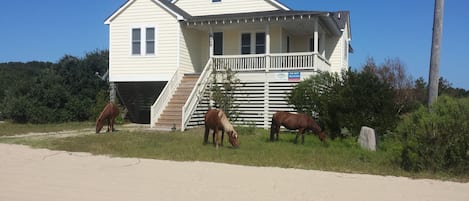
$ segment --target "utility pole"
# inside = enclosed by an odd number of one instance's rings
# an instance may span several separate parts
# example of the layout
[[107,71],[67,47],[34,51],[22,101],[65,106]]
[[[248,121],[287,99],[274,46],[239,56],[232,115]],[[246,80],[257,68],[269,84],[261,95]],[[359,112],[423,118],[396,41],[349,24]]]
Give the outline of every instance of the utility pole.
[[437,100],[438,92],[439,77],[440,59],[440,55],[441,43],[443,24],[443,20],[444,0],[435,0],[434,17],[433,27],[432,44],[431,52],[430,71],[429,75],[428,98],[428,108]]

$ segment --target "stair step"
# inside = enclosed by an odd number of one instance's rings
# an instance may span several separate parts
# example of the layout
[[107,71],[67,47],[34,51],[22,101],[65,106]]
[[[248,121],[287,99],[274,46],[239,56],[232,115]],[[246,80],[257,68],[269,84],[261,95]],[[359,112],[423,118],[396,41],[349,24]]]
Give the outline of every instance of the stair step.
[[171,129],[176,123],[176,128],[180,130],[180,126],[182,119],[181,115],[182,111],[182,108],[186,102],[196,83],[199,78],[200,74],[185,74],[181,82],[175,92],[169,103],[163,111],[160,117],[155,125],[156,129],[161,128]]

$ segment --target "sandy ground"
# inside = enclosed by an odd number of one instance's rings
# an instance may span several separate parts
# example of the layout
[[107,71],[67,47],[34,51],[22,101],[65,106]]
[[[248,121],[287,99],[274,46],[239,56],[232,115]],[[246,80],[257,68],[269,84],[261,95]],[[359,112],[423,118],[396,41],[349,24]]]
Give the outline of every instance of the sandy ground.
[[450,201],[454,200],[469,201],[469,183],[460,183],[431,180],[414,180],[406,178],[348,174],[318,171],[261,167],[253,167],[201,162],[182,162],[129,158],[113,158],[105,156],[94,156],[87,153],[74,153],[41,149],[32,149],[26,146],[16,145],[0,144],[0,201],[71,201],[76,200],[83,201],[94,200],[98,201],[181,200],[199,201],[221,200],[225,201],[234,200],[238,201],[287,200],[358,200],[362,201],[371,200],[419,200]]

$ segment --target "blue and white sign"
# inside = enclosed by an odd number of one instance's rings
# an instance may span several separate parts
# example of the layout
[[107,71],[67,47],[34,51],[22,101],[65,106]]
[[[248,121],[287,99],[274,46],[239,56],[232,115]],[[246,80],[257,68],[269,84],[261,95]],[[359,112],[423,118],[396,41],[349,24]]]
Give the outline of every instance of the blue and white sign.
[[291,81],[299,81],[301,78],[301,72],[288,72],[288,80]]

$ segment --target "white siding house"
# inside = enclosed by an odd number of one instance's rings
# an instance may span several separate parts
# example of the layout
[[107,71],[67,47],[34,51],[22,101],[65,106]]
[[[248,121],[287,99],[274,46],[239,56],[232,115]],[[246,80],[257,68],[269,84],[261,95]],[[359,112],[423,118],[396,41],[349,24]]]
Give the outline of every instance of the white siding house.
[[[197,111],[203,111],[203,103],[201,94],[207,94],[206,89],[212,69],[221,70],[224,66],[238,72],[239,77],[244,84],[242,95],[246,95],[240,105],[252,113],[245,113],[243,118],[256,122],[256,125],[267,127],[268,119],[273,112],[280,109],[287,110],[292,109],[285,101],[285,94],[300,81],[320,70],[324,71],[339,72],[348,69],[351,36],[349,11],[332,12],[326,11],[296,11],[277,0],[129,0],[104,21],[110,28],[110,82],[116,84],[121,101],[129,109],[131,120],[141,123],[149,123],[153,127],[160,127],[164,124],[183,130],[193,122],[197,122]],[[187,81],[189,75],[195,76],[193,83]],[[289,75],[299,75],[299,79],[289,79]],[[169,115],[171,113],[177,113],[176,117]],[[264,94],[257,98],[255,94]],[[256,103],[260,106],[252,108]]]

